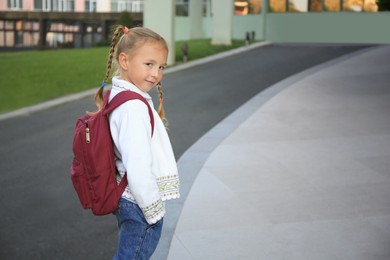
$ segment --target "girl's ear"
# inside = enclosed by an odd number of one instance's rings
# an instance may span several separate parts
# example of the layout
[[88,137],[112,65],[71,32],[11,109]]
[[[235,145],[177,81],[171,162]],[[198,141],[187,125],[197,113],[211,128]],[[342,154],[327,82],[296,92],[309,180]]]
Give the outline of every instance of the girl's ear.
[[122,52],[119,55],[118,59],[119,61],[119,65],[122,70],[127,71],[128,69],[128,58],[126,54]]

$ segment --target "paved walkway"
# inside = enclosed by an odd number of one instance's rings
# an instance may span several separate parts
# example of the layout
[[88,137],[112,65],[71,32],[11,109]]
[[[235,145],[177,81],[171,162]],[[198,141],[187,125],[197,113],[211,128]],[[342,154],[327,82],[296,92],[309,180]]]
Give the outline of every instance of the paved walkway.
[[[168,259],[173,260],[197,259],[201,260],[242,259],[353,260],[390,259],[390,46],[383,46],[356,53],[311,69],[281,82],[256,96],[217,126],[191,147],[179,160],[179,168],[182,175],[183,184],[189,192],[176,228]],[[195,172],[197,176],[193,184],[185,177]]]

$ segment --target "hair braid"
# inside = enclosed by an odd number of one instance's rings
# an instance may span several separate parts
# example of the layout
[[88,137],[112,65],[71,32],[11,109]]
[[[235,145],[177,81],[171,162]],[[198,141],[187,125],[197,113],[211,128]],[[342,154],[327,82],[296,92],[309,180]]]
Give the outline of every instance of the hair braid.
[[167,126],[167,120],[165,116],[165,110],[163,104],[164,101],[163,96],[163,91],[162,86],[160,81],[157,85],[157,89],[159,94],[159,102],[158,113],[160,117],[166,126]]
[[94,101],[99,110],[102,109],[104,98],[103,96],[104,86],[110,74],[112,66],[112,62],[115,51],[115,48],[119,40],[118,39],[123,33],[123,31],[125,27],[121,25],[118,25],[115,30],[113,34],[109,54],[107,65],[106,73],[101,88],[100,86],[94,97]]

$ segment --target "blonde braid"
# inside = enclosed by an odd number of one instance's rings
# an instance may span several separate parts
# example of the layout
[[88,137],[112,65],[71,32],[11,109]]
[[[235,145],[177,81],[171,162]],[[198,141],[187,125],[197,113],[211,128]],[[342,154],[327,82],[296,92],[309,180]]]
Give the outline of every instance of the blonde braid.
[[163,104],[164,101],[163,96],[163,92],[161,83],[160,81],[157,85],[157,89],[159,94],[159,102],[158,113],[160,117],[166,126],[167,126],[167,120],[165,116],[165,110]]
[[106,84],[108,78],[111,71],[113,57],[115,52],[115,48],[118,42],[118,38],[123,34],[125,26],[119,25],[118,25],[115,30],[112,37],[111,45],[109,53],[109,57],[108,59],[106,72],[101,88],[100,86],[94,97],[94,101],[99,110],[101,110],[103,105],[104,99],[103,95],[104,87]]

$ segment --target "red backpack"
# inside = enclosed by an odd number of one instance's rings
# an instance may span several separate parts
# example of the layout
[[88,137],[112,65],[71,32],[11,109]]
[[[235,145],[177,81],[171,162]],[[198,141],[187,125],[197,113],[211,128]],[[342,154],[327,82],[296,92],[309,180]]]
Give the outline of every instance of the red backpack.
[[86,114],[77,120],[73,140],[73,149],[74,157],[71,167],[71,179],[80,201],[84,209],[91,209],[94,215],[105,215],[114,212],[118,207],[118,202],[127,185],[127,176],[125,175],[119,184],[117,184],[115,159],[113,143],[110,132],[108,114],[124,102],[134,99],[138,99],[144,102],[148,108],[152,130],[152,136],[154,129],[154,120],[152,110],[146,99],[137,93],[130,91],[123,91],[119,93],[113,98],[111,102],[108,102],[110,91],[105,94],[103,106],[101,110],[95,114]]

